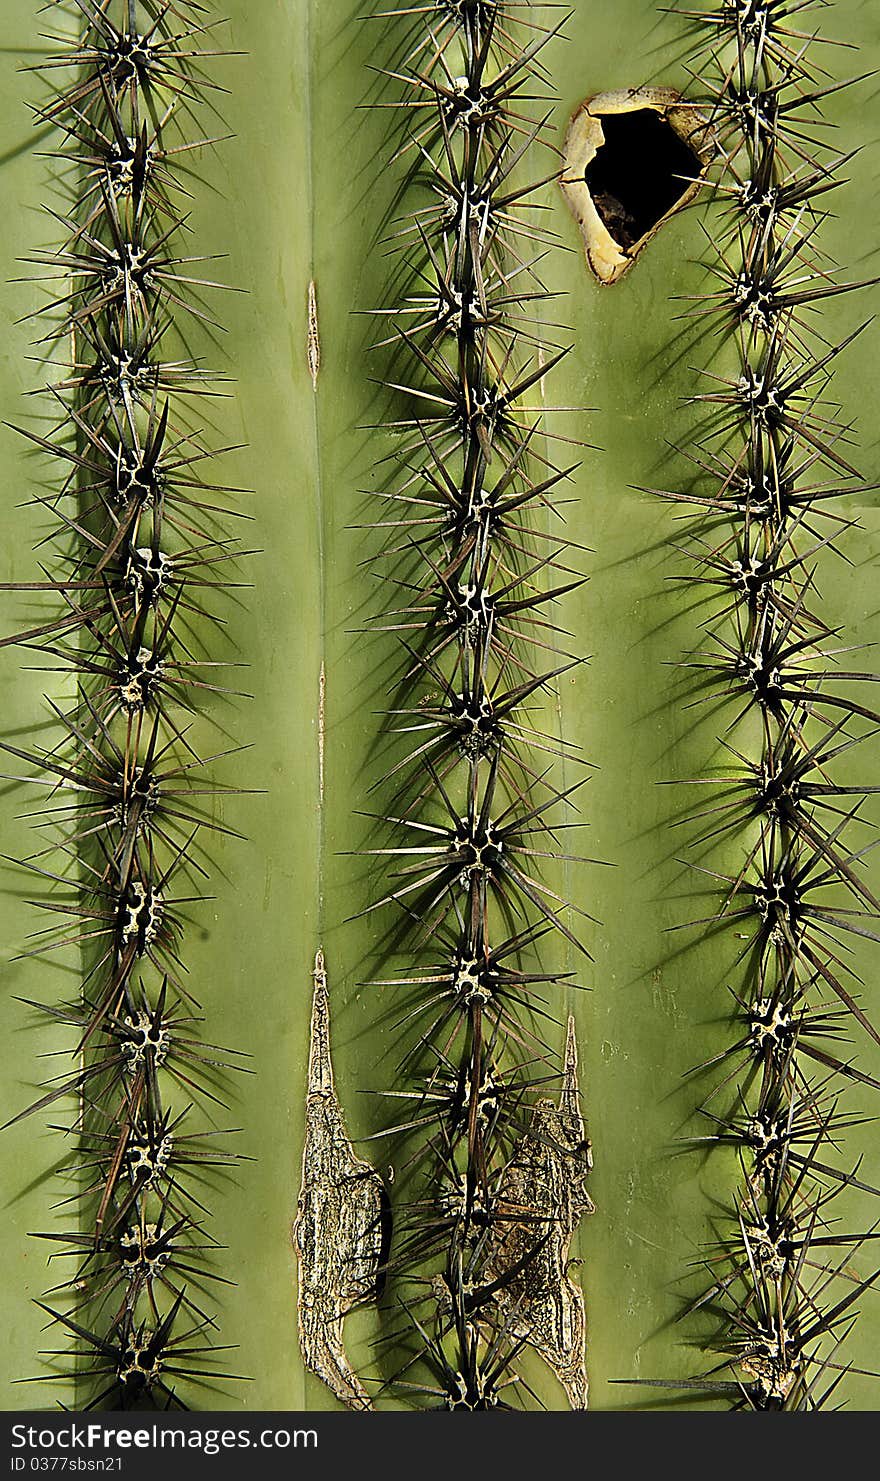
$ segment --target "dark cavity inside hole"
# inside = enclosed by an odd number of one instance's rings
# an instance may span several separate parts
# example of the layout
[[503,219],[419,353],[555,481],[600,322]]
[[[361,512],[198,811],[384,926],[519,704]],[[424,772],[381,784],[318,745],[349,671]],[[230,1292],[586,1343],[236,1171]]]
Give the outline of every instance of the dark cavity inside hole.
[[598,212],[611,235],[624,250],[628,250],[651,230],[681,199],[702,170],[702,163],[694,151],[654,109],[644,109],[627,113],[600,115],[605,142],[585,170],[585,179]]

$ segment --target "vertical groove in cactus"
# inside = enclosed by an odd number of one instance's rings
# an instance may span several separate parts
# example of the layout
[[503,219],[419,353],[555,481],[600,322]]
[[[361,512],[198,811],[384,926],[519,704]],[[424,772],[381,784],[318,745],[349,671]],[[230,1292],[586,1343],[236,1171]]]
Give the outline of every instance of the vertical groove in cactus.
[[[724,163],[716,182],[707,289],[688,307],[702,328],[701,352],[724,339],[728,354],[709,363],[692,401],[698,416],[689,488],[665,496],[688,511],[689,567],[681,588],[698,594],[702,642],[685,667],[697,677],[692,702],[717,706],[726,763],[707,774],[688,813],[693,866],[707,883],[709,906],[695,927],[729,933],[737,944],[730,987],[735,1003],[734,1044],[699,1068],[711,1077],[700,1108],[706,1129],[699,1142],[735,1148],[741,1179],[727,1222],[707,1255],[708,1282],[696,1305],[709,1310],[716,1324],[708,1373],[688,1386],[739,1409],[809,1411],[837,1404],[839,1386],[853,1363],[846,1346],[862,1300],[876,1281],[873,1218],[853,1228],[846,1189],[880,1195],[874,1175],[847,1154],[847,1132],[862,1119],[849,1103],[851,1089],[880,1087],[859,1065],[859,1049],[880,1041],[848,950],[854,938],[874,940],[878,906],[864,865],[873,845],[868,800],[877,790],[850,769],[880,720],[873,694],[878,678],[858,664],[856,645],[823,612],[819,589],[828,561],[853,548],[846,499],[865,490],[846,413],[831,398],[838,358],[866,326],[829,341],[820,309],[831,299],[864,286],[839,269],[822,249],[825,219],[847,161],[825,126],[840,86],[822,69],[821,40],[810,38],[809,6],[748,1],[692,13],[697,74],[706,86]],[[732,841],[740,855],[729,873],[711,857],[713,847]]]
[[389,12],[390,57],[378,106],[399,110],[388,132],[405,212],[388,229],[396,255],[390,298],[378,311],[392,451],[382,464],[379,570],[386,604],[371,626],[401,645],[386,728],[401,752],[384,779],[376,822],[386,835],[369,853],[391,864],[367,913],[394,911],[382,945],[403,965],[377,981],[402,1042],[387,1127],[399,1175],[393,1197],[395,1227],[387,1274],[400,1311],[386,1328],[386,1381],[392,1393],[417,1406],[478,1410],[534,1403],[519,1360],[528,1345],[560,1380],[574,1408],[587,1406],[584,1297],[568,1273],[568,1247],[581,1214],[592,1208],[583,1186],[592,1161],[577,1100],[574,1024],[570,1022],[568,1091],[556,1108],[562,1077],[550,1038],[562,988],[574,975],[547,964],[547,937],[555,933],[582,955],[577,922],[585,918],[547,877],[547,866],[577,862],[571,844],[584,765],[553,727],[548,705],[560,677],[581,663],[557,617],[561,600],[584,582],[557,510],[576,460],[553,432],[542,388],[569,349],[542,320],[541,260],[555,245],[535,206],[535,196],[558,171],[551,155],[536,164],[550,109],[542,54],[565,22],[543,6],[465,3]]
[[63,205],[52,213],[64,243],[27,259],[49,284],[46,305],[36,314],[38,355],[63,370],[46,388],[41,431],[30,421],[20,429],[45,459],[49,484],[33,501],[52,534],[41,539],[41,580],[18,589],[54,595],[57,614],[7,638],[48,670],[71,676],[69,697],[50,706],[50,729],[38,742],[3,746],[4,756],[40,801],[34,850],[20,861],[49,925],[36,929],[26,952],[50,964],[58,952],[80,980],[54,996],[47,964],[45,994],[30,1006],[67,1032],[67,1062],[21,1116],[50,1112],[65,1132],[58,1186],[63,1225],[36,1237],[50,1242],[55,1283],[41,1305],[61,1346],[43,1381],[74,1383],[78,1407],[184,1407],[202,1381],[220,1382],[228,1370],[213,1309],[220,1272],[206,1204],[211,1184],[238,1160],[222,1124],[231,1069],[245,1067],[241,1054],[206,1041],[200,1027],[207,984],[190,979],[186,963],[191,906],[202,910],[214,838],[234,835],[209,755],[232,747],[218,701],[235,695],[233,666],[193,635],[200,620],[215,643],[226,620],[219,598],[240,582],[239,500],[220,469],[210,401],[222,393],[221,378],[188,351],[189,323],[213,329],[218,284],[187,217],[187,176],[215,128],[196,134],[193,122],[212,97],[216,23],[201,4],[80,1],[55,8],[43,72],[49,96],[36,110],[56,165]]

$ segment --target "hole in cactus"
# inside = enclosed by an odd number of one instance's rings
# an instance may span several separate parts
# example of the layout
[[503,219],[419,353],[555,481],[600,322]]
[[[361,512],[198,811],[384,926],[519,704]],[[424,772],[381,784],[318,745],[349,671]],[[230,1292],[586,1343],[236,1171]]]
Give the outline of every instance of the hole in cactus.
[[560,185],[580,228],[589,267],[601,283],[617,282],[667,219],[694,198],[714,149],[711,127],[695,108],[684,103],[678,93],[670,89],[646,88],[597,95],[583,103],[571,120],[565,142],[565,163]]
[[624,250],[629,250],[650,231],[681,201],[694,177],[700,175],[702,167],[699,157],[660,114],[651,109],[641,109],[634,113],[604,116],[602,120],[604,143],[586,169],[585,179],[598,212],[612,236]]

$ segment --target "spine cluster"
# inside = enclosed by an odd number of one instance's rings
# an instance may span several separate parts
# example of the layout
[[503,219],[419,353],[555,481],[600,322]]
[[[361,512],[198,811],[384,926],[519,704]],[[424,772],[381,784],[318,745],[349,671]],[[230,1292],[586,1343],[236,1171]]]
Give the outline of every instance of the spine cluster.
[[205,303],[212,288],[190,246],[190,183],[198,149],[213,140],[193,135],[193,121],[217,85],[206,78],[214,52],[206,5],[174,0],[77,0],[52,9],[51,51],[41,68],[51,95],[36,116],[60,137],[54,153],[66,205],[52,215],[65,236],[63,247],[32,258],[52,288],[39,343],[62,378],[46,388],[42,410],[52,430],[23,432],[47,457],[49,489],[35,500],[53,530],[45,581],[24,587],[56,594],[60,609],[52,619],[8,639],[39,654],[45,666],[70,677],[62,703],[51,702],[53,732],[44,746],[3,748],[44,798],[38,849],[22,862],[43,892],[34,903],[49,916],[28,954],[82,964],[79,989],[67,1000],[31,1005],[70,1031],[74,1066],[51,1080],[29,1110],[64,1114],[64,1231],[44,1234],[63,1274],[43,1307],[66,1343],[47,1378],[77,1381],[78,1407],[186,1407],[179,1385],[220,1377],[211,1309],[216,1241],[206,1227],[205,1186],[233,1158],[220,1133],[206,1131],[200,1108],[216,1119],[226,1070],[241,1058],[201,1041],[198,993],[184,966],[186,913],[204,896],[208,839],[222,830],[222,786],[199,751],[200,708],[225,692],[201,643],[219,632],[215,598],[242,551],[229,530],[234,510],[210,460],[227,449],[211,446],[199,423],[217,379],[186,348],[191,328],[215,323]]
[[[386,12],[399,61],[387,71],[382,105],[397,109],[401,191],[411,209],[394,227],[396,299],[379,313],[389,330],[377,345],[392,367],[385,378],[396,445],[385,487],[383,586],[398,595],[374,626],[399,638],[402,668],[386,724],[400,751],[385,783],[387,846],[374,851],[394,868],[369,911],[397,909],[387,936],[408,965],[380,985],[398,1001],[392,1014],[409,1039],[393,1094],[406,1113],[387,1130],[402,1142],[389,1277],[405,1315],[388,1340],[411,1355],[394,1373],[395,1390],[416,1405],[483,1410],[529,1400],[515,1364],[527,1342],[554,1364],[538,1338],[534,1303],[568,1277],[549,1254],[566,1219],[562,1176],[529,1205],[510,1191],[521,1184],[541,1084],[561,1083],[542,1030],[554,1020],[547,1002],[569,976],[543,965],[536,947],[555,933],[581,952],[567,900],[546,880],[547,861],[565,859],[573,791],[562,774],[575,757],[555,732],[551,703],[559,676],[580,662],[564,651],[556,618],[562,598],[581,584],[554,500],[573,468],[553,462],[541,407],[543,382],[566,351],[541,322],[540,261],[552,240],[535,207],[535,193],[558,173],[553,158],[537,183],[524,164],[540,145],[550,110],[541,53],[563,24],[554,8],[480,0],[455,0]],[[562,1145],[555,1149],[565,1165],[579,1163],[580,1213],[589,1147]]]
[[864,804],[873,791],[853,774],[853,755],[880,720],[869,699],[878,677],[853,664],[846,640],[818,609],[817,577],[853,525],[840,502],[865,488],[850,458],[848,427],[828,393],[835,363],[855,335],[834,344],[823,336],[822,302],[862,285],[844,281],[820,244],[826,201],[844,165],[823,118],[824,103],[838,89],[820,63],[829,53],[811,33],[810,6],[788,0],[733,0],[690,17],[721,150],[715,287],[697,306],[735,359],[730,376],[707,371],[710,387],[695,399],[707,416],[698,437],[693,488],[667,496],[691,508],[693,575],[711,599],[704,646],[691,662],[699,680],[698,702],[726,705],[726,776],[705,779],[714,795],[693,813],[698,845],[742,852],[730,874],[697,866],[724,898],[701,929],[730,929],[738,943],[737,1040],[720,1059],[720,1075],[701,1108],[711,1127],[706,1140],[736,1148],[742,1177],[726,1234],[707,1262],[711,1282],[700,1302],[718,1317],[714,1368],[690,1386],[725,1396],[733,1408],[812,1411],[830,1403],[847,1368],[845,1341],[866,1286],[853,1257],[874,1234],[848,1231],[846,1187],[876,1192],[846,1159],[845,1132],[857,1119],[843,1104],[848,1090],[879,1085],[854,1064],[849,1032],[880,1042],[864,1008],[852,950],[862,940],[877,940],[869,923],[879,910],[864,873],[873,835]]

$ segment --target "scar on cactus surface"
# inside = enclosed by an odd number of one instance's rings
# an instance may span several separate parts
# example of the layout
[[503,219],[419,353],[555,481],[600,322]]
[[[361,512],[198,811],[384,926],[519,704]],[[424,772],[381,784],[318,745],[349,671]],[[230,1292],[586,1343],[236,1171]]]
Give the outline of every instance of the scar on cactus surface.
[[602,93],[585,100],[574,113],[566,134],[560,187],[581,232],[588,266],[600,283],[611,285],[622,277],[668,219],[694,199],[714,151],[711,126],[693,105],[685,104],[679,92],[669,88],[647,87]]
[[370,1164],[357,1156],[347,1135],[342,1110],[335,1088],[330,1049],[329,997],[323,951],[319,950],[315,959],[301,1189],[293,1234],[298,1260],[298,1316],[299,1340],[304,1362],[348,1408],[364,1410],[373,1406],[345,1351],[343,1320],[352,1309],[378,1295],[387,1251],[388,1203],[383,1183]]
[[502,1217],[489,1234],[486,1264],[497,1288],[495,1299],[514,1338],[528,1342],[557,1377],[573,1410],[586,1410],[588,1401],[585,1300],[580,1286],[570,1278],[570,1269],[581,1262],[570,1259],[571,1244],[582,1217],[596,1211],[584,1185],[593,1165],[592,1148],[585,1129],[578,1076],[578,1048],[574,1015],[568,1014],[562,1086],[557,1104],[543,1097],[534,1105],[529,1125],[517,1144],[500,1183],[498,1201]]

